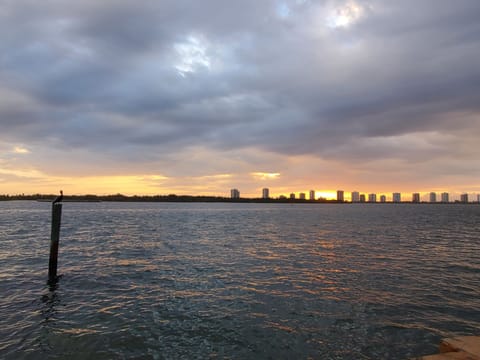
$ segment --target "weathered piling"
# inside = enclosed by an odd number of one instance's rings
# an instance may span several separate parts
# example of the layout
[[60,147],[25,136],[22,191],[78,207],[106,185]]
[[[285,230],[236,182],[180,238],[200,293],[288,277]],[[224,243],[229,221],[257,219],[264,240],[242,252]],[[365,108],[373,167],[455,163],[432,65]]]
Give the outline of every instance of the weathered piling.
[[49,282],[55,282],[57,278],[58,249],[59,247],[60,230],[62,209],[62,204],[57,202],[58,203],[52,203],[52,209],[51,238],[50,247],[49,270],[48,274]]

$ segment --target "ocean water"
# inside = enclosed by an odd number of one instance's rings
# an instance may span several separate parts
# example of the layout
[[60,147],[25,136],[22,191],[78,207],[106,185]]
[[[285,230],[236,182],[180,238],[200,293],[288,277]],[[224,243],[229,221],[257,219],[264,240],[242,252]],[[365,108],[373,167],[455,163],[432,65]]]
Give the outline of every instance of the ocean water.
[[404,359],[436,352],[440,338],[458,335],[480,335],[480,205],[343,204],[242,204],[220,203],[64,203],[61,232],[58,271],[61,277],[55,287],[47,285],[50,227],[50,204],[37,202],[0,202],[0,359]]

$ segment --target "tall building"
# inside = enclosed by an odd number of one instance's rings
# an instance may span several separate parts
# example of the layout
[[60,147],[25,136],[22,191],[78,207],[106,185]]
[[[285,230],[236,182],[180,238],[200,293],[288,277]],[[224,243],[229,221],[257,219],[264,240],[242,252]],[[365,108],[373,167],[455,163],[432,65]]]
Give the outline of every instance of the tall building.
[[296,196],[295,193],[291,193],[290,195],[290,199],[293,200],[297,197]]
[[300,201],[301,200],[305,200],[306,198],[306,194],[304,193],[300,193],[299,196]]
[[480,203],[480,195],[477,195],[477,202]]
[[413,193],[412,196],[412,202],[415,203],[419,203],[420,201],[420,194],[418,193]]
[[429,195],[429,202],[432,203],[436,203],[437,201],[437,196],[435,192],[431,192]]
[[444,191],[441,195],[441,202],[444,203],[448,203],[449,201],[449,193],[445,192]]
[[344,202],[344,191],[342,190],[337,190],[337,201],[340,202]]
[[395,203],[400,203],[401,201],[401,193],[396,192],[398,193],[393,193],[392,196],[392,201]]
[[269,189],[267,188],[263,188],[262,191],[262,198],[265,199],[269,199]]
[[360,200],[358,200],[362,203],[364,203],[366,200],[365,194],[360,194]]
[[309,195],[309,199],[312,201],[316,200],[315,199],[315,190],[310,190]]
[[240,197],[240,193],[238,189],[231,189],[231,199],[239,199]]
[[380,197],[380,201],[381,203],[385,203],[386,201],[386,196],[385,195],[381,195]]
[[351,193],[351,202],[353,203],[360,202],[360,196],[359,192],[355,191]]
[[468,194],[464,193],[466,194],[461,194],[460,198],[460,202],[464,203],[468,203]]
[[369,194],[368,197],[368,201],[372,203],[376,203],[377,199],[376,201],[376,194],[372,193],[373,194]]

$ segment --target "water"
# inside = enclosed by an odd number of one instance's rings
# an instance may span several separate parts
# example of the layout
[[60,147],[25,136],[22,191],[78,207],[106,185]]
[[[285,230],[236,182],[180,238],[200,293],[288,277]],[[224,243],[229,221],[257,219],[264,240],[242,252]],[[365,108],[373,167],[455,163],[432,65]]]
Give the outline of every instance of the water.
[[54,289],[46,285],[50,229],[50,204],[33,202],[0,202],[0,358],[5,359],[287,359],[401,359],[436,352],[439,340],[446,336],[480,334],[480,205],[458,205],[278,204],[110,203],[64,203],[59,258],[59,273],[63,275]]

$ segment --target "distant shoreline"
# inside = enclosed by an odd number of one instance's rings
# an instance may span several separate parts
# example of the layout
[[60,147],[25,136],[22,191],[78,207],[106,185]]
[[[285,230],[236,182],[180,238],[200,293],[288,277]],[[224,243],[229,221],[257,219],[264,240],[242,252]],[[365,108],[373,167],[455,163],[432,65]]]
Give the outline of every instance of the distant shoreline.
[[[267,199],[257,198],[248,198],[232,199],[227,197],[205,196],[177,195],[133,196],[128,196],[120,194],[114,195],[73,195],[64,197],[63,202],[161,202],[214,203],[275,203],[298,204],[410,204],[417,205],[422,204],[433,205],[464,204],[480,204],[477,202],[470,202],[466,203],[458,201],[445,203],[446,202],[437,202],[433,203],[427,202],[419,202],[403,201],[399,203],[390,201],[386,202],[353,202],[347,201],[329,200],[321,198],[316,200],[283,198],[277,199],[271,198]],[[6,201],[23,200],[45,202],[51,202],[57,196],[51,195],[33,194],[35,195],[0,195],[0,201]]]

